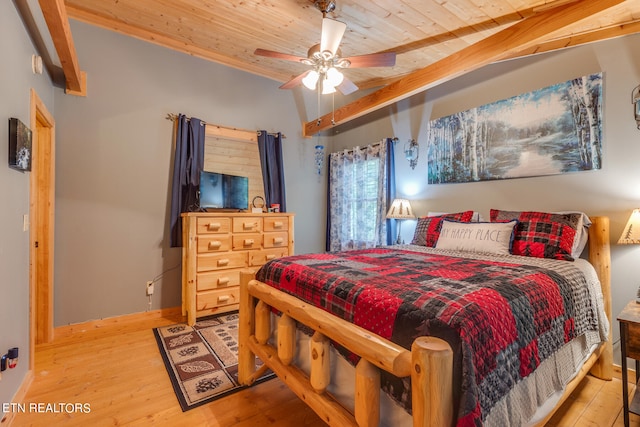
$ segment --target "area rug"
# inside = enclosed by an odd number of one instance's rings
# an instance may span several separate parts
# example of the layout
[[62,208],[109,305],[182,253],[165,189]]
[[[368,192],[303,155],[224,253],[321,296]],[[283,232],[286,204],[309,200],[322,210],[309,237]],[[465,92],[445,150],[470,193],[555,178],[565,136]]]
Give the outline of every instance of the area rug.
[[[156,339],[175,392],[183,411],[191,409],[240,390],[246,387],[239,384],[237,379],[238,327],[238,312],[233,312],[201,319],[192,327],[185,324],[177,324],[153,329]],[[275,376],[271,371],[267,371],[257,382],[264,381]],[[260,360],[256,359],[257,365],[261,364]]]

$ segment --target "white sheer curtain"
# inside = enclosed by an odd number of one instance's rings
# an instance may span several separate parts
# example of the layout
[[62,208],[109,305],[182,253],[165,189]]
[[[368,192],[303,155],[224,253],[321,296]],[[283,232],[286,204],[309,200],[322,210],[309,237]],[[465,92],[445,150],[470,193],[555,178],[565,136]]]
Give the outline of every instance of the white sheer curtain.
[[386,191],[386,185],[387,175],[385,171],[387,153],[386,144],[383,142],[379,144],[370,145],[364,148],[357,147],[349,151],[334,153],[330,154],[329,201],[330,210],[329,229],[329,251],[335,251],[368,248],[386,243],[386,214],[387,210]]

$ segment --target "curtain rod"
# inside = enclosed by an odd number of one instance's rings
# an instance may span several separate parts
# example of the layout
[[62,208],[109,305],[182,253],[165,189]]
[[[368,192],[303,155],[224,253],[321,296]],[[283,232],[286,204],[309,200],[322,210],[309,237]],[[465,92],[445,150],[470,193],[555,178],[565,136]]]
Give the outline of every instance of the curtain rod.
[[[372,143],[366,145],[365,148],[369,146],[374,147],[375,147],[382,144],[387,138],[384,138],[383,141]],[[354,149],[346,149],[344,150],[337,151],[337,153],[342,153],[346,152],[353,155]],[[400,140],[396,137],[392,137],[394,138],[390,138],[393,142],[394,144],[398,142]]]
[[[216,125],[215,126],[217,127],[230,130],[234,130],[248,132],[256,132],[256,133],[259,137],[261,133],[261,131],[257,131],[247,130]],[[167,120],[174,121],[178,119],[178,115],[172,113],[168,113],[166,117]],[[271,132],[270,134],[268,131],[268,135],[278,136],[277,135],[277,133]],[[201,121],[201,125],[207,125],[207,122],[203,121]],[[286,140],[286,135],[282,134],[282,138]],[[186,117],[186,120],[189,121],[191,117]]]

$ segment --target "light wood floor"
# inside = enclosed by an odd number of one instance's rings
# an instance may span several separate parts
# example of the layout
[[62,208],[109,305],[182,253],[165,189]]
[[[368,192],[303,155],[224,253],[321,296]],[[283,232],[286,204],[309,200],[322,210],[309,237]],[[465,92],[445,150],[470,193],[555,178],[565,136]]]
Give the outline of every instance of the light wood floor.
[[[59,403],[90,404],[90,413],[63,414],[59,413],[14,413],[13,426],[168,426],[236,426],[240,427],[273,426],[292,427],[307,426],[318,427],[326,425],[277,379],[272,380],[183,413],[174,394],[152,332],[152,328],[182,321],[178,315],[150,315],[144,318],[134,317],[117,318],[92,324],[77,325],[57,330],[55,342],[37,347],[35,354],[35,373],[33,382],[26,395],[26,403]],[[621,382],[618,378],[608,382],[588,376],[546,426],[562,426],[623,426],[621,390]],[[640,426],[640,417],[632,415],[631,426]]]

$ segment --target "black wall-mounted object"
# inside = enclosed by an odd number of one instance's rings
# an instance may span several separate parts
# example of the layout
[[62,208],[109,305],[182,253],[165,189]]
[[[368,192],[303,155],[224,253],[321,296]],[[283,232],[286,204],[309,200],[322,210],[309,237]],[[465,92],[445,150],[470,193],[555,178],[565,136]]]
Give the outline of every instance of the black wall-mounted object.
[[16,118],[9,118],[9,145],[8,162],[10,167],[20,171],[31,171],[32,155],[32,132],[26,125]]

